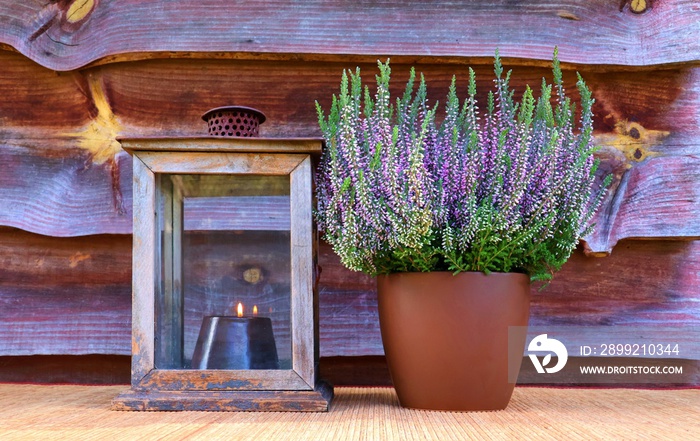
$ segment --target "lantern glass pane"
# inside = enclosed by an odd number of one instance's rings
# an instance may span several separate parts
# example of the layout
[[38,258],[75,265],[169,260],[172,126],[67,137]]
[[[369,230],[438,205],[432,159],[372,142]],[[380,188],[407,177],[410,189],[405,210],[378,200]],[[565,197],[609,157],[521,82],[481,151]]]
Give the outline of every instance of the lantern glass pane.
[[156,290],[156,369],[291,369],[291,319],[290,176],[164,174],[159,177],[160,265],[160,283]]

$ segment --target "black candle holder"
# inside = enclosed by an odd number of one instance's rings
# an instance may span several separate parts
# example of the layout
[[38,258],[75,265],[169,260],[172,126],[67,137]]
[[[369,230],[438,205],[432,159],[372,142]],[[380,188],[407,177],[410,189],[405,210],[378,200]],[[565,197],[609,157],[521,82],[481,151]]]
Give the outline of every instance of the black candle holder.
[[273,332],[271,318],[264,317],[205,316],[203,321],[192,358],[192,368],[197,369],[279,369],[279,361]]

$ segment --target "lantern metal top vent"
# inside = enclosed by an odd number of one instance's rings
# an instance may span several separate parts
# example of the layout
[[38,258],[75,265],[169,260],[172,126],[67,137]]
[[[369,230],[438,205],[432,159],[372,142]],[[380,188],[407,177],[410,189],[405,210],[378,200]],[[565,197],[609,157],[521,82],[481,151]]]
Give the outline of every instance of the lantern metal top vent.
[[[133,156],[133,237],[132,372],[131,389],[113,399],[114,410],[203,410],[326,411],[333,396],[332,388],[318,377],[318,302],[316,290],[316,235],[312,220],[312,163],[321,153],[323,140],[306,138],[251,138],[227,135],[184,138],[120,138],[123,148]],[[220,122],[235,118],[218,108],[206,113]]]
[[264,123],[266,119],[265,115],[257,109],[241,106],[225,106],[212,109],[206,112],[201,118],[208,123],[208,133],[213,136],[232,137],[259,137],[259,125]]

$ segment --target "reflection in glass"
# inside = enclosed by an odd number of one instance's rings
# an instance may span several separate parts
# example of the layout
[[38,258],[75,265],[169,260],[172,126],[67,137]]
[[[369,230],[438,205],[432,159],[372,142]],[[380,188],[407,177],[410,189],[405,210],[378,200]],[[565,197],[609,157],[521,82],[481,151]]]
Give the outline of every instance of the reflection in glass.
[[[289,176],[221,175],[161,175],[159,198],[160,210],[162,283],[158,290],[156,305],[156,368],[257,369],[289,369],[291,365],[291,340],[290,317],[291,301]],[[239,303],[242,310],[240,319],[237,310]]]

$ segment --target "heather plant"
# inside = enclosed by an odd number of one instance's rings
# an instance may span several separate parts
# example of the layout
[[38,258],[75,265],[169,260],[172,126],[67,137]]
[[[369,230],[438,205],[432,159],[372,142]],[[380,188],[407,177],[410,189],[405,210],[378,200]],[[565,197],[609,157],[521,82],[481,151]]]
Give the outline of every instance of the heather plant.
[[565,94],[556,48],[553,60],[553,86],[543,79],[538,99],[528,85],[518,103],[509,85],[510,71],[504,74],[498,51],[494,59],[495,87],[489,92],[484,113],[477,102],[475,72],[470,68],[466,99],[460,102],[454,77],[444,105],[444,117],[440,125],[435,121],[439,103],[429,106],[424,75],[417,84],[413,68],[403,96],[393,100],[389,92],[390,64],[378,62],[377,89],[374,98],[362,83],[359,69],[343,72],[339,96],[334,96],[328,117],[317,102],[320,126],[327,145],[320,163],[317,186],[318,207],[315,216],[324,237],[348,268],[372,274],[437,271],[524,272],[533,280],[549,280],[571,255],[581,237],[591,232],[590,222],[609,182],[609,177],[598,191],[594,189],[597,163],[592,134],[592,96],[579,74],[577,85],[580,96],[580,118],[573,103]]

